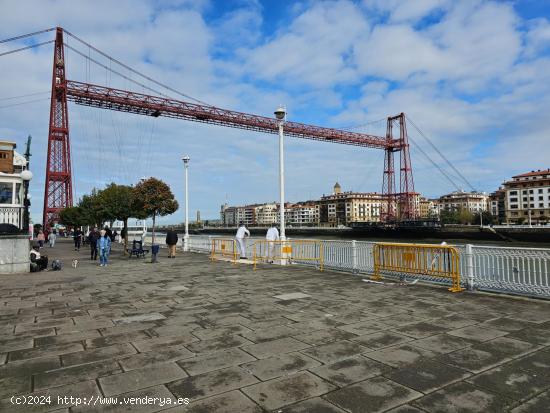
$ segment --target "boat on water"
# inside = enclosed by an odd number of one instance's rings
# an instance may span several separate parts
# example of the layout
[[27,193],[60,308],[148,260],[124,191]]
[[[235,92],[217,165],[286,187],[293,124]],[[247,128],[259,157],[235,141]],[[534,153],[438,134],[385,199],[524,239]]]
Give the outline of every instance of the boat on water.
[[[130,242],[134,240],[143,241],[146,235],[148,230],[146,220],[130,219],[129,218],[127,231],[128,235],[128,241]],[[106,223],[106,225],[110,227],[113,232],[115,231],[119,234],[121,234],[124,227],[124,222],[117,220],[111,223]]]

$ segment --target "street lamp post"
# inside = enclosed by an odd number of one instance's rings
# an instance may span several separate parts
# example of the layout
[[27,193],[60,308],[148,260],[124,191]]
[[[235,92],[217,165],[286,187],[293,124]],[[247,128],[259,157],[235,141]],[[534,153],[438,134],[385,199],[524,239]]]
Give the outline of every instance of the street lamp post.
[[279,136],[279,176],[280,198],[280,229],[281,251],[281,266],[286,264],[287,249],[285,243],[286,239],[285,226],[285,187],[284,164],[284,123],[286,119],[286,108],[281,105],[274,112],[276,118],[278,122]]
[[189,231],[188,224],[189,220],[188,209],[188,170],[190,159],[189,155],[185,155],[182,159],[184,163],[185,171],[185,232],[183,242],[183,251],[189,251]]
[[29,217],[29,208],[30,204],[28,191],[29,187],[29,183],[33,176],[32,172],[26,169],[21,172],[21,177],[23,181],[24,187],[24,197],[23,226],[23,230],[27,232],[29,231],[30,220]]

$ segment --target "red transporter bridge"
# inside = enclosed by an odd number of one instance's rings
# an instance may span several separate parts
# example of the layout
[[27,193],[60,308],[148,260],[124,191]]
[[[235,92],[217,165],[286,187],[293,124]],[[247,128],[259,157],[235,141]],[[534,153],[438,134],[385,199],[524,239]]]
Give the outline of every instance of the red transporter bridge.
[[[63,28],[57,27],[55,40],[51,97],[51,102],[45,187],[43,221],[44,225],[58,221],[60,210],[73,205],[73,199],[69,137],[68,100],[83,105],[155,117],[167,117],[274,134],[278,133],[277,119],[228,110],[204,104],[192,103],[164,97],[148,95],[91,84],[68,80],[66,76],[64,51]],[[414,220],[416,216],[414,184],[405,119],[405,115],[402,113],[387,119],[387,132],[385,137],[291,122],[285,122],[285,134],[294,137],[335,143],[381,149],[385,151],[382,193],[385,201],[382,207],[381,219],[385,222],[400,220]],[[399,191],[396,191],[394,157],[395,152],[400,152],[400,176]],[[399,127],[399,136],[394,138],[394,123]]]

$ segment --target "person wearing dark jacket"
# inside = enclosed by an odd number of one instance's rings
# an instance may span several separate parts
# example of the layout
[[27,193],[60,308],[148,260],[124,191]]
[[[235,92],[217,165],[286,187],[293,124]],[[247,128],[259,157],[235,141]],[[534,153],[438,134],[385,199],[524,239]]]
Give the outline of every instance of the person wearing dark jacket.
[[175,258],[176,245],[178,240],[178,236],[176,232],[171,228],[167,231],[166,238],[166,244],[168,245],[169,251],[169,258]]
[[79,251],[81,246],[82,238],[83,234],[81,230],[79,228],[75,228],[73,236],[75,251]]
[[91,254],[91,260],[97,260],[98,253],[97,246],[97,241],[100,235],[96,228],[93,228],[90,232],[88,236],[88,240],[90,244]]

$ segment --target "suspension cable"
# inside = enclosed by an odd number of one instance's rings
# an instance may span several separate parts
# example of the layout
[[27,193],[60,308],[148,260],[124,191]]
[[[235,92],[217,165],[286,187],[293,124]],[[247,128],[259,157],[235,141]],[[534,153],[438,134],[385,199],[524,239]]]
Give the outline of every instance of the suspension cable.
[[127,76],[117,71],[88,56],[76,49],[69,45],[64,42],[64,46],[74,52],[86,59],[111,72],[127,80],[161,96],[168,97],[167,95],[160,92],[147,86],[146,85],[134,80]]
[[0,105],[0,109],[8,108],[18,106],[39,102],[43,101],[50,100],[49,96],[48,98],[45,98],[27,101],[18,103],[1,106]]
[[409,141],[414,144],[415,148],[419,150],[441,173],[457,190],[457,191],[461,191],[461,189],[455,182],[427,153],[422,149],[418,143],[416,143],[409,135]]
[[336,128],[338,129],[351,131],[364,128],[368,126],[382,122],[387,120],[387,118],[382,118],[380,119],[366,122],[362,124],[356,125],[350,125]]
[[22,35],[14,37],[1,40],[0,41],[0,45],[1,43],[5,43],[7,42],[21,39],[48,32],[56,30],[56,28],[51,28],[47,29],[35,32],[29,33]]
[[4,98],[0,97],[0,101],[14,100],[17,99],[25,97],[35,96],[44,94],[48,93],[48,94],[52,92],[49,90],[47,91],[38,92],[27,94],[17,96],[5,97]]
[[55,41],[53,40],[49,40],[51,41],[47,41],[24,47],[12,50],[6,52],[0,53],[0,57],[3,56],[18,52],[37,47],[52,43]]
[[413,126],[417,131],[430,145],[453,170],[470,188],[473,191],[477,191],[474,187],[447,158],[443,154],[433,143],[420,129],[412,120],[408,115],[407,119]]
[[190,99],[198,103],[205,105],[212,106],[191,96],[179,91],[156,80],[136,70],[116,59],[110,56],[81,39],[64,29],[64,32],[78,41],[87,46],[91,49],[100,54],[111,61],[116,63],[121,66],[135,74],[136,74],[149,81],[170,91],[188,99]]

